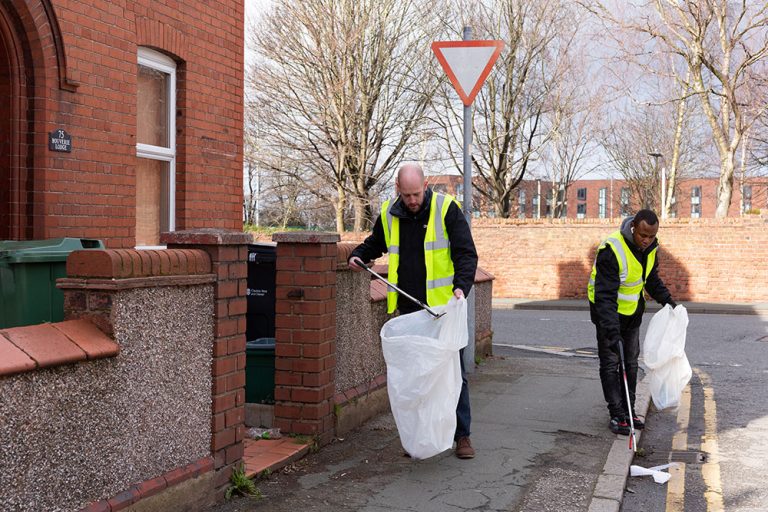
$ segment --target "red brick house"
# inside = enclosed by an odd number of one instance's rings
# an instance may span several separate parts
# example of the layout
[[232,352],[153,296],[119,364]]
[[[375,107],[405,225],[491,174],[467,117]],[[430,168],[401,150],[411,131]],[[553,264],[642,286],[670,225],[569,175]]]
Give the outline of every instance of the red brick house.
[[242,229],[243,23],[243,2],[213,1],[118,0],[107,2],[75,2],[63,0],[4,0],[0,5],[0,240],[42,239],[71,236],[103,239],[109,248],[159,246],[159,232],[210,227]]

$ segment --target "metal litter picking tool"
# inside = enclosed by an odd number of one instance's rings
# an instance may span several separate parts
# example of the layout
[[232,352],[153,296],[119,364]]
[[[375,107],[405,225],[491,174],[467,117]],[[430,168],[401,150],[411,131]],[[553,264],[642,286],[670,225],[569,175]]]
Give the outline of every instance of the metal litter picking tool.
[[623,341],[619,341],[618,345],[620,360],[624,386],[626,395],[626,399],[629,416],[630,429],[629,448],[633,450],[633,452],[637,452],[636,441],[636,437],[634,425],[633,414],[634,414],[630,398],[628,387],[628,381],[625,366],[623,345]]
[[355,258],[355,262],[378,279],[387,284],[387,286],[393,289],[421,307],[434,317],[435,320],[446,314],[446,312],[438,313],[424,303],[408,294],[390,282],[382,276],[367,266],[363,261],[358,258]]

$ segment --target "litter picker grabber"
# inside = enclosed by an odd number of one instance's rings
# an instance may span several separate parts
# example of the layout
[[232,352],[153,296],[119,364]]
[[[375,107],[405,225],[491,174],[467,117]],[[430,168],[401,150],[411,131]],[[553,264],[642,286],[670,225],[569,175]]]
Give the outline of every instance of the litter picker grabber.
[[438,313],[422,302],[408,294],[390,282],[382,276],[370,268],[359,258],[355,258],[355,263],[366,270],[378,279],[387,284],[387,286],[393,289],[421,307],[434,317],[435,320],[446,314],[446,312]]
[[629,448],[636,452],[636,439],[634,426],[632,406],[628,386],[627,376],[625,366],[623,344],[620,340],[618,344],[621,368],[622,372],[627,404],[630,427]]

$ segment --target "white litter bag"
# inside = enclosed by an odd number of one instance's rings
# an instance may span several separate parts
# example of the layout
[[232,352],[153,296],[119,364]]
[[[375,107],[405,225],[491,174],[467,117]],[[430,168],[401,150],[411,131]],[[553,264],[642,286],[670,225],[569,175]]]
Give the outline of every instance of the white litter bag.
[[692,370],[685,353],[686,331],[688,323],[688,314],[684,306],[678,305],[673,309],[670,305],[666,305],[651,318],[645,337],[642,352],[644,363],[652,399],[658,410],[678,406],[682,392],[691,378]]
[[423,459],[431,457],[452,447],[456,426],[456,409],[461,389],[461,376],[459,350],[467,345],[467,300],[453,297],[446,306],[431,308],[438,313],[445,311],[445,315],[436,319],[424,310],[394,318],[385,323],[381,330],[382,347],[387,369],[387,386],[391,409],[396,422],[402,445],[412,458]]

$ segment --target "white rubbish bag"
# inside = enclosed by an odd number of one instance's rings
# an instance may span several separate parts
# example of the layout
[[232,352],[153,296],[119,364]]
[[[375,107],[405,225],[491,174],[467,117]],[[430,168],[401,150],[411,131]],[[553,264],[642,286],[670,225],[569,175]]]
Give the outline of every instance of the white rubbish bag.
[[692,375],[692,370],[685,353],[686,331],[688,323],[688,314],[684,306],[678,304],[674,309],[668,303],[652,317],[646,333],[642,350],[643,360],[643,366],[646,371],[651,397],[657,409],[661,410],[679,405],[681,395]]
[[403,448],[415,459],[429,458],[452,447],[456,426],[456,410],[462,385],[459,350],[467,345],[467,302],[465,298],[459,299],[452,297],[447,305],[433,308],[438,314],[445,311],[445,315],[437,319],[424,310],[394,318],[385,323],[380,332],[384,357],[387,368],[387,386],[391,409],[395,419]]

